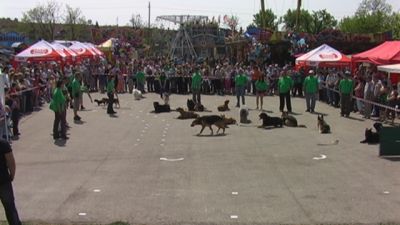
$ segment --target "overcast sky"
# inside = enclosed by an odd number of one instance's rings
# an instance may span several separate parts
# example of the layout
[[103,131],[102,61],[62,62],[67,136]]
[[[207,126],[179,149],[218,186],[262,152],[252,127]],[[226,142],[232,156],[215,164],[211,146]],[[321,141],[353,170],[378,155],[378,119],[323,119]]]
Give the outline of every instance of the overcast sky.
[[[240,25],[245,27],[252,22],[253,15],[260,9],[260,0],[162,0],[151,0],[151,23],[157,25],[161,23],[156,21],[156,17],[160,15],[178,15],[182,14],[199,15],[204,15],[217,18],[220,14],[222,18],[225,14],[238,16]],[[74,8],[79,7],[82,11],[86,19],[91,19],[93,22],[98,21],[100,25],[106,25],[115,24],[124,25],[128,24],[132,14],[140,14],[147,24],[148,16],[148,5],[149,1],[143,0],[64,0],[62,1],[56,0],[62,4],[68,4]],[[338,19],[353,14],[361,0],[303,0],[302,8],[312,11],[322,9],[326,9]],[[23,12],[35,7],[37,4],[47,2],[46,0],[1,0],[0,9],[0,17],[21,18]],[[270,8],[279,16],[283,15],[289,8],[296,8],[296,4],[297,0],[265,0],[267,8]],[[393,7],[395,11],[400,11],[400,0],[387,0]],[[164,22],[164,26],[170,26],[169,22]]]

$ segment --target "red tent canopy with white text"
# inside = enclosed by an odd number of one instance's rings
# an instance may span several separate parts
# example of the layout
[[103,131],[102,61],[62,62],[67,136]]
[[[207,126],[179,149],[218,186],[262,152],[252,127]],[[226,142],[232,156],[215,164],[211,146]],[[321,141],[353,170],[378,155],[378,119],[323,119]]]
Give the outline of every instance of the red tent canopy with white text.
[[87,46],[84,44],[80,42],[72,42],[72,44],[73,45],[69,46],[69,50],[70,49],[77,53],[78,57],[82,59],[86,59],[87,58],[92,59],[96,57],[97,55],[96,53]]
[[34,62],[53,61],[62,62],[67,56],[63,51],[59,51],[57,50],[49,43],[46,41],[42,40],[38,42],[37,42],[15,56],[15,61],[18,62]]
[[333,48],[328,45],[324,44],[317,48],[297,58],[296,59],[296,68],[305,67],[305,66],[320,67],[350,67],[351,65],[351,59],[345,55]]

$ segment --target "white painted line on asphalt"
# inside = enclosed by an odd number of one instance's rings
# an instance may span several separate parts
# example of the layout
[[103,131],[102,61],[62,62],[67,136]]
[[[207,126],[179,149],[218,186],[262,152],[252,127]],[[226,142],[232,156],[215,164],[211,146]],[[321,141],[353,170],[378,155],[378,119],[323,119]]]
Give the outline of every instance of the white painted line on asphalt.
[[388,191],[384,191],[383,194],[390,194],[390,192]]
[[140,142],[140,139],[137,139],[137,142]]
[[230,218],[233,219],[238,219],[238,215],[231,215]]
[[93,192],[98,193],[102,191],[99,189],[94,189]]
[[168,161],[170,162],[181,161],[185,159],[183,158],[170,159],[166,158],[163,157],[159,159],[162,161]]
[[238,192],[232,192],[232,195],[238,195]]
[[328,157],[325,155],[321,154],[320,157],[313,157],[314,160],[320,160],[325,159]]
[[77,214],[80,216],[86,216],[88,214],[86,213],[82,212]]

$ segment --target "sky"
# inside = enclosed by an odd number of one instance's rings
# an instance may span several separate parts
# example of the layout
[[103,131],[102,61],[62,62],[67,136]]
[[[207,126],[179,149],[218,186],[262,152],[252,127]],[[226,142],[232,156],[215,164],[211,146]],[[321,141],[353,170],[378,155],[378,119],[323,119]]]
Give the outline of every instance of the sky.
[[[118,23],[120,26],[128,24],[132,14],[140,14],[142,18],[147,24],[148,18],[148,4],[151,3],[151,16],[150,20],[152,25],[170,27],[172,23],[157,21],[156,17],[162,15],[201,15],[218,18],[218,16],[229,15],[235,15],[239,17],[239,26],[246,27],[252,22],[253,15],[259,11],[260,7],[260,0],[153,0],[149,1],[143,0],[62,0],[64,1],[54,0],[64,5],[67,4],[75,8],[80,8],[86,19],[91,19],[94,24],[97,20],[100,25],[114,25]],[[311,11],[316,11],[321,9],[325,9],[332,14],[339,20],[345,16],[350,16],[355,12],[361,0],[303,0],[302,8]],[[0,17],[21,18],[23,13],[39,4],[46,3],[48,0],[1,0],[0,9]],[[287,10],[296,8],[297,0],[265,0],[266,4],[266,8],[271,8],[276,15],[281,16],[286,13]],[[394,11],[400,11],[400,0],[385,0],[393,6]]]

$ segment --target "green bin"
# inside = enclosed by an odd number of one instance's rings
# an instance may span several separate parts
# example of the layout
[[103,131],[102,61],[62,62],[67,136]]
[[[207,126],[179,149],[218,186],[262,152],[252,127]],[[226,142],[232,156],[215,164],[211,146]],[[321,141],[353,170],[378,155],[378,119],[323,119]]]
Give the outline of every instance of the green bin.
[[380,132],[380,150],[379,155],[382,156],[400,156],[400,128],[396,127],[383,127]]

